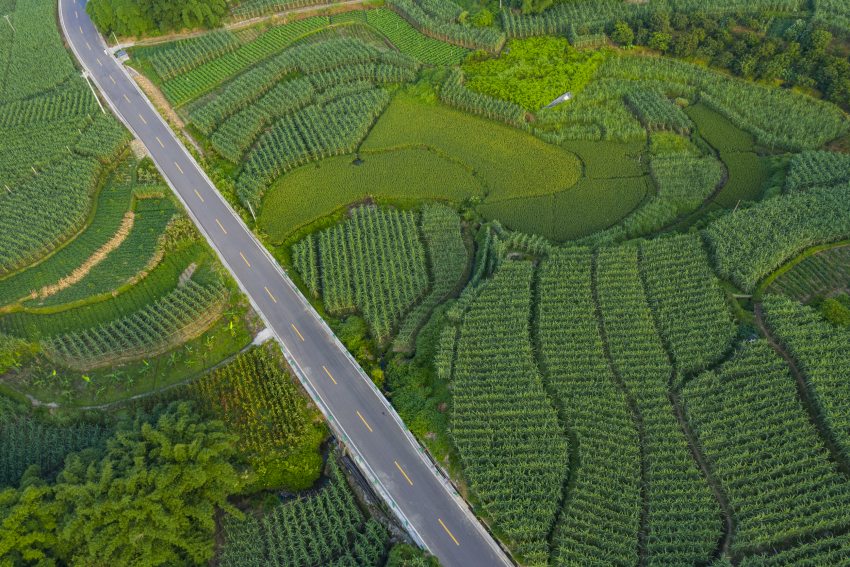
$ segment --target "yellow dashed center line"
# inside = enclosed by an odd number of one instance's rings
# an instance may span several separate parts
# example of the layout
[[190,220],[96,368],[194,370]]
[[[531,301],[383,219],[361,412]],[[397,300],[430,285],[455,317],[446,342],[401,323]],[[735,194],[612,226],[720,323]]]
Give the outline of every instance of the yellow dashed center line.
[[82,35],[83,33],[83,31],[81,26],[79,26],[79,30]]
[[87,48],[90,50],[92,50],[92,48],[89,42],[86,42]]
[[335,385],[338,383],[336,381],[328,369],[324,366],[323,365],[323,369]]
[[226,230],[220,221],[216,218],[215,220],[218,225],[224,234],[227,235],[227,231]]
[[[176,162],[174,162],[175,165],[179,172],[182,174],[184,173],[182,169],[178,163]],[[195,191],[197,195],[198,194],[200,196],[196,189]]]
[[[195,189],[194,191],[196,195],[203,204],[204,200],[201,194]],[[179,170],[179,165],[178,168]],[[181,172],[182,174],[182,171]]]
[[359,411],[355,411],[368,430],[370,432],[374,432],[368,423]]
[[277,301],[268,288],[269,287],[264,287],[265,290],[274,303],[277,303]]
[[304,342],[304,338],[300,332],[294,324],[295,323],[291,323],[291,326],[292,328],[301,340],[303,342]]
[[250,269],[251,265],[250,263],[242,252],[240,252],[240,256],[241,256],[243,260]]
[[[139,117],[144,124],[147,124],[147,122],[146,120],[140,112]],[[182,171],[181,172],[182,174]]]
[[161,139],[157,136],[156,139],[160,145],[160,146],[164,148],[164,144]]
[[397,461],[394,461],[395,465],[407,481],[408,482],[410,486],[414,486],[412,481]]
[[102,63],[100,59],[98,58],[96,58],[96,60],[99,66],[102,66]]
[[125,100],[125,101],[129,103],[130,101],[130,100],[127,94],[125,93],[124,92],[123,97]]
[[109,75],[109,77],[113,84],[116,84],[116,82],[113,76],[111,75]]
[[442,520],[443,519],[438,518],[438,521],[442,527],[449,536],[454,542],[458,547],[460,544],[459,542],[445,524]]

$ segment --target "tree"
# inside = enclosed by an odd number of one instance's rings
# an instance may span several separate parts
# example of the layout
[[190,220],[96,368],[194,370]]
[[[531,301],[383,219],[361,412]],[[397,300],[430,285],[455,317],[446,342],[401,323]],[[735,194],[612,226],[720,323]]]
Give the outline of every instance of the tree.
[[661,52],[665,52],[669,49],[672,39],[670,34],[663,32],[654,32],[651,36],[648,43],[648,47]]
[[217,506],[234,512],[225,499],[239,490],[242,481],[228,460],[234,455],[236,438],[226,432],[220,421],[203,422],[189,403],[171,404],[153,423],[138,417],[132,427],[119,432],[107,444],[106,454],[99,458],[91,452],[71,456],[57,479],[54,498],[70,511],[62,524],[60,532],[61,548],[72,564],[103,565],[157,565],[207,562],[213,555],[214,514]]
[[627,22],[623,21],[619,21],[614,24],[614,27],[611,36],[612,41],[613,41],[619,45],[628,47],[633,44],[635,37],[634,32]]
[[26,473],[19,488],[0,491],[0,565],[30,564],[51,565],[55,562],[78,565],[172,565],[207,562],[213,556],[214,516],[217,508],[239,514],[225,499],[242,488],[242,480],[230,463],[235,451],[236,437],[225,432],[222,422],[202,420],[189,403],[174,403],[153,416],[141,415],[130,425],[124,425],[103,451],[91,449],[69,456],[54,485],[45,484],[32,469]]
[[38,477],[37,467],[33,466],[24,475],[19,489],[8,488],[0,492],[0,565],[30,564],[47,566],[56,564],[53,552],[57,543],[57,523],[63,514],[63,506],[53,498],[53,489]]
[[177,2],[170,0],[90,0],[86,8],[96,25],[105,33],[113,32],[123,36],[137,36],[155,33],[160,33],[187,28],[212,27],[218,25],[228,9],[227,0],[181,0]]

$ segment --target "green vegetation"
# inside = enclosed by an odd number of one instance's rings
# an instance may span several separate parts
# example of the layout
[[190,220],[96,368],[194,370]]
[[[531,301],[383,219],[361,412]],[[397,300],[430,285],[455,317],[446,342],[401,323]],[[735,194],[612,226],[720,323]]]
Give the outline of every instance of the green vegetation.
[[427,321],[436,307],[447,298],[450,293],[458,287],[468,265],[468,253],[463,238],[460,220],[455,211],[443,205],[436,204],[423,207],[421,214],[421,230],[430,269],[431,281],[428,294],[407,314],[396,335],[394,349],[406,351],[412,350],[417,332]]
[[429,555],[419,548],[406,544],[396,544],[391,549],[385,567],[439,567],[439,561],[434,557]]
[[471,89],[498,98],[510,101],[534,113],[566,92],[580,93],[592,78],[598,66],[605,57],[601,52],[584,52],[573,49],[565,39],[549,37],[510,41],[506,47],[506,53],[499,57],[480,61],[473,60],[464,64],[463,68],[467,78],[466,84]]
[[101,445],[111,433],[110,428],[96,423],[78,422],[46,421],[28,414],[24,411],[10,407],[12,402],[0,397],[0,487],[17,486],[27,469],[33,465],[37,466],[39,473],[52,478],[61,468],[67,455],[87,448]]
[[815,411],[825,422],[840,449],[843,459],[850,457],[850,381],[847,376],[850,369],[847,358],[850,330],[838,328],[827,322],[813,309],[781,296],[766,296],[763,303],[765,320],[779,342],[795,360],[816,403]]
[[326,435],[316,409],[308,408],[307,401],[294,382],[294,378],[284,371],[282,358],[276,348],[269,345],[238,355],[225,366],[216,369],[190,384],[186,390],[202,408],[224,422],[228,429],[239,435],[238,451],[246,457],[256,476],[251,488],[270,488],[285,487],[290,490],[302,490],[310,487],[319,477],[322,461],[318,448]]
[[305,567],[313,565],[379,567],[386,553],[388,535],[384,527],[375,520],[364,517],[344,476],[334,460],[328,462],[329,482],[325,487],[310,496],[279,504],[259,518],[247,514],[244,518],[230,517],[224,521],[224,541],[219,559],[221,566],[233,566],[288,565]]
[[424,35],[414,28],[405,20],[394,12],[383,8],[366,11],[366,19],[369,24],[382,33],[403,53],[425,64],[438,65],[450,65],[459,64],[467,54],[466,49],[440,41]]
[[596,314],[592,286],[592,252],[588,249],[565,249],[547,259],[541,266],[537,322],[545,384],[560,410],[564,422],[578,443],[578,459],[571,459],[573,481],[567,489],[552,540],[554,561],[558,564],[632,565],[637,563],[641,502],[641,467],[638,429],[627,398],[617,386],[607,360]]
[[178,4],[164,0],[145,2],[138,0],[94,0],[86,5],[86,10],[96,25],[104,34],[115,33],[124,36],[138,36],[155,34],[187,28],[204,27],[213,27],[219,24],[227,12],[228,0],[191,0]]
[[736,211],[712,223],[706,230],[706,236],[711,247],[713,260],[721,276],[730,280],[746,291],[752,291],[760,280],[797,253],[810,246],[836,241],[846,237],[850,232],[850,184],[834,188],[818,188],[805,192],[789,194],[762,202],[750,208]]
[[787,367],[764,340],[746,344],[734,357],[717,370],[703,374],[686,386],[683,392],[690,421],[700,438],[700,442],[735,511],[736,527],[731,552],[735,554],[767,547],[778,542],[800,538],[821,531],[831,531],[847,524],[850,496],[850,484],[834,463],[797,397],[793,379]]
[[473,91],[465,86],[463,74],[460,70],[452,70],[440,88],[440,100],[447,105],[455,107],[470,113],[494,120],[500,121],[520,129],[526,129],[526,112],[517,104]]
[[809,303],[818,298],[829,297],[837,292],[850,290],[850,245],[846,244],[816,252],[808,256],[772,281],[765,291],[772,293],[781,294],[803,303]]
[[555,520],[568,467],[568,443],[536,367],[532,349],[529,321],[532,306],[531,285],[534,269],[532,263],[505,261],[492,279],[485,285],[464,316],[458,344],[453,387],[452,436],[472,491],[482,503],[484,513],[493,519],[494,529],[514,546],[515,551],[529,563],[544,563],[548,555],[547,536]]
[[710,555],[720,536],[719,509],[707,483],[690,454],[688,443],[671,409],[668,394],[674,371],[656,328],[641,280],[637,246],[623,246],[599,250],[597,260],[596,277],[599,306],[614,372],[628,396],[632,399],[641,428],[647,504],[645,552],[650,563],[665,564],[692,563]]
[[[218,421],[205,421],[186,403],[173,405],[153,415],[138,417],[107,442],[105,451],[76,453],[69,457],[54,484],[46,484],[30,471],[17,489],[11,487],[0,493],[0,516],[3,528],[0,532],[0,559],[13,565],[33,561],[85,564],[173,564],[186,562],[199,563],[208,561],[213,555],[214,514],[217,507],[232,510],[225,499],[240,489],[239,475],[229,461],[234,452],[233,439]],[[162,513],[165,502],[169,513]]]
[[640,265],[648,299],[656,320],[659,333],[666,344],[677,371],[683,375],[688,375],[705,369],[722,358],[730,348],[737,330],[732,321],[725,297],[716,278],[712,272],[709,261],[698,235],[661,238],[643,243],[640,250],[641,260]]
[[392,332],[412,305],[422,297],[428,286],[427,264],[415,213],[408,212],[384,211],[364,206],[352,210],[351,218],[345,223],[310,236],[295,245],[292,252],[296,268],[310,288],[316,290],[319,279],[325,307],[330,313],[341,314],[357,309],[369,323],[373,338],[381,345],[389,340]]

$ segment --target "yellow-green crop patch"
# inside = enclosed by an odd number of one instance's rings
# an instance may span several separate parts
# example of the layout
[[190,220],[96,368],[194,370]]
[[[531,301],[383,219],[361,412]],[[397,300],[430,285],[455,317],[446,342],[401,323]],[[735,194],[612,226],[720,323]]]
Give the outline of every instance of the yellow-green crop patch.
[[269,190],[258,220],[259,227],[271,237],[273,243],[280,244],[295,230],[354,202],[370,197],[379,201],[384,200],[413,203],[425,199],[447,200],[457,202],[484,194],[481,185],[472,173],[461,164],[450,160],[424,148],[410,148],[364,155],[359,163],[351,155],[329,158],[314,164],[304,166],[284,176]]
[[514,128],[486,120],[446,107],[429,104],[401,92],[394,99],[360,147],[363,152],[406,147],[428,147],[464,164],[483,182],[489,198],[497,199],[550,194],[572,187],[579,180],[582,170],[580,160],[572,153],[544,142]]

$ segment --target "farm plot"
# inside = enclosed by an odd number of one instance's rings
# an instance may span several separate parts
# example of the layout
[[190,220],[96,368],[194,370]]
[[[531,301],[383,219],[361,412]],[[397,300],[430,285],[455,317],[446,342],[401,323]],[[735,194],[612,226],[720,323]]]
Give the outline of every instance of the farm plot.
[[272,351],[272,347],[268,345],[239,355],[225,366],[212,371],[188,386],[187,393],[200,402],[201,406],[221,420],[240,437],[239,450],[245,454],[264,485],[275,486],[282,482],[290,489],[306,489],[315,481],[321,467],[321,459],[318,449],[324,435],[317,413],[308,408],[307,401],[289,374],[283,370],[279,354]]
[[816,402],[818,412],[835,438],[845,459],[850,458],[850,354],[850,333],[845,329],[840,329],[823,320],[815,310],[783,296],[766,296],[763,304],[765,321],[780,343],[796,361]]
[[505,41],[504,33],[493,27],[480,27],[464,26],[457,22],[457,18],[463,10],[456,4],[450,0],[389,0],[386,4],[422,33],[436,39],[470,49],[481,49],[496,53],[501,49]]
[[219,559],[223,567],[238,566],[284,565],[305,566],[317,565],[379,567],[386,554],[388,535],[385,528],[373,519],[367,520],[359,508],[345,478],[334,460],[328,463],[330,480],[326,486],[314,494],[278,505],[259,518],[249,514],[242,520],[231,517],[225,519],[223,533],[224,541]]
[[785,186],[786,190],[790,192],[806,190],[813,187],[826,186],[840,184],[850,181],[850,156],[845,154],[823,151],[809,151],[795,155],[791,160]]
[[431,274],[431,283],[429,292],[406,316],[398,331],[394,344],[394,349],[408,351],[413,349],[417,332],[438,305],[458,286],[468,264],[468,252],[463,240],[460,218],[454,210],[439,204],[431,204],[423,207],[421,213],[421,229]]
[[190,278],[166,296],[134,313],[101,326],[50,337],[42,342],[42,348],[50,359],[66,366],[82,370],[129,361],[166,352],[172,347],[200,335],[220,316],[227,297],[227,289],[223,283],[215,280],[202,283]]
[[243,171],[237,182],[237,191],[243,203],[259,204],[265,190],[277,177],[298,166],[314,160],[353,152],[359,143],[366,135],[373,121],[382,112],[388,101],[389,97],[385,90],[374,89],[340,98],[323,106],[311,105],[300,112],[277,122],[259,138],[255,148],[248,154]]
[[513,197],[549,194],[571,188],[581,176],[581,164],[574,154],[549,145],[513,128],[477,118],[456,110],[424,103],[409,95],[400,92],[394,99],[361,146],[361,153],[390,150],[405,147],[427,146],[462,163],[483,180],[489,198],[494,200]]
[[75,74],[75,69],[70,57],[66,51],[54,22],[55,7],[52,3],[41,0],[19,0],[14,5],[14,11],[8,15],[13,25],[4,27],[14,27],[13,34],[0,36],[0,51],[8,52],[8,67],[4,67],[4,72],[0,86],[0,102],[7,102],[25,99],[37,94],[54,89]]
[[766,292],[784,295],[802,303],[808,303],[818,298],[828,297],[840,292],[850,290],[850,245],[843,245],[814,253],[795,265],[789,270],[778,276],[767,288]]
[[391,210],[379,210],[365,205],[352,210],[350,219],[344,223],[308,237],[295,245],[292,252],[296,268],[311,290],[319,290],[319,278],[324,305],[329,312],[342,314],[356,310],[362,313],[369,324],[373,336],[379,344],[389,340],[394,330],[412,305],[423,296],[429,286],[428,269],[416,214]]
[[485,284],[465,315],[457,347],[451,419],[452,435],[460,457],[464,474],[494,525],[518,554],[531,564],[545,563],[549,553],[546,538],[556,519],[564,480],[568,471],[568,442],[536,366],[532,349],[529,322],[532,307],[531,284],[534,268],[530,262],[505,261],[492,279]]
[[161,81],[166,81],[191,70],[205,63],[237,49],[240,45],[235,35],[227,30],[217,30],[202,35],[198,37],[170,42],[166,44],[148,47],[141,47],[133,50],[133,56],[142,59],[148,60]]
[[598,252],[596,277],[599,306],[612,363],[627,392],[634,400],[643,429],[642,440],[647,476],[645,480],[648,511],[645,524],[647,562],[652,565],[684,564],[699,561],[710,555],[720,536],[719,509],[707,482],[690,453],[689,446],[672,410],[667,394],[674,372],[656,328],[640,277],[637,246],[622,246],[615,248],[603,248]]
[[232,77],[244,71],[253,65],[280,52],[301,38],[328,25],[329,21],[327,17],[315,17],[296,21],[289,24],[272,28],[255,39],[230,52],[205,63],[183,74],[174,77],[162,85],[163,92],[170,102],[176,106],[180,106],[208,92]]
[[702,446],[735,511],[736,523],[732,552],[736,554],[769,548],[770,544],[847,526],[850,518],[850,482],[837,468],[797,396],[793,378],[783,361],[764,340],[746,344],[736,355],[717,370],[703,374],[685,386],[683,392],[688,417],[699,437]]
[[836,187],[814,188],[808,191],[788,194],[756,204],[750,208],[736,211],[710,224],[705,233],[712,251],[712,259],[720,275],[732,281],[742,289],[752,291],[760,280],[797,253],[810,246],[837,241],[850,236],[850,184]]
[[650,172],[657,189],[656,194],[651,196],[640,206],[615,226],[601,234],[594,235],[593,239],[598,242],[610,242],[629,239],[644,235],[649,235],[668,226],[678,218],[699,208],[714,192],[719,186],[723,178],[723,171],[721,163],[711,156],[701,157],[693,156],[685,153],[654,157],[650,163]]
[[423,200],[440,200],[458,203],[472,197],[480,197],[483,193],[480,183],[471,172],[460,164],[425,149],[410,148],[401,150],[363,155],[357,160],[351,156],[339,156],[295,169],[275,182],[266,194],[257,223],[276,245],[282,244],[294,231],[353,203],[369,198],[394,204],[399,203],[414,205]]
[[553,537],[553,559],[556,564],[615,565],[633,565],[637,563],[641,504],[640,442],[637,429],[625,395],[617,386],[606,358],[595,309],[592,286],[592,251],[584,248],[567,248],[547,258],[540,269],[536,336],[541,346],[541,365],[547,389],[557,402],[566,425],[578,440],[578,470],[571,471],[574,481],[564,495]]
[[720,359],[729,350],[737,332],[724,296],[698,235],[656,239],[642,243],[640,250],[640,267],[649,302],[654,314],[662,338],[668,346],[671,356],[678,372],[684,376],[703,370]]
[[466,49],[434,39],[423,34],[413,27],[403,18],[394,12],[384,8],[366,11],[366,21],[373,27],[382,33],[403,53],[425,64],[438,65],[452,65],[459,64],[468,53]]

